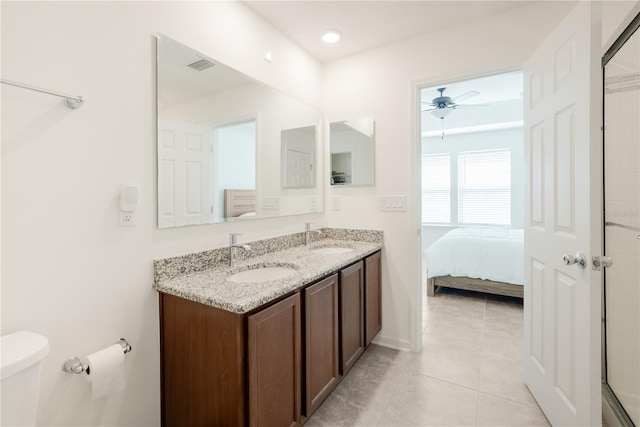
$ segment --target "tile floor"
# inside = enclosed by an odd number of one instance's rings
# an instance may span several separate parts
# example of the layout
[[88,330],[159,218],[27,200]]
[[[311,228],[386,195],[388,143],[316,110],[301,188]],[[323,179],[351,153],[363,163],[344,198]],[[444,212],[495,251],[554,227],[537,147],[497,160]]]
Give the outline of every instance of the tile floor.
[[460,291],[449,290],[427,299],[424,314],[423,354],[397,351],[373,345],[364,353],[352,370],[305,425],[310,427],[319,426],[550,426],[524,384],[522,373],[523,312],[521,300]]

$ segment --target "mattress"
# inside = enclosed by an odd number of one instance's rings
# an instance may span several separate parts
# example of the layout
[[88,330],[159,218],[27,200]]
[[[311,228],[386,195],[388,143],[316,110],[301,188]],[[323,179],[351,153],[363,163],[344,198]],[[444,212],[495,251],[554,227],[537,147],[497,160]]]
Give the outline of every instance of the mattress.
[[425,252],[428,278],[444,276],[469,277],[521,285],[524,281],[524,241],[522,229],[516,229],[480,227],[465,227],[449,231],[430,246]]

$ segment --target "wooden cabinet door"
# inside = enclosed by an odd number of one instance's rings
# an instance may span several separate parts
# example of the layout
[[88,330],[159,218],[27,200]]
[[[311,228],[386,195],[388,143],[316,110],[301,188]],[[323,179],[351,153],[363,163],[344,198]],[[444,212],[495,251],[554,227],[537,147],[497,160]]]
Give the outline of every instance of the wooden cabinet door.
[[381,300],[381,252],[376,252],[365,259],[365,346],[369,345],[373,339],[380,331],[382,327]]
[[365,349],[364,336],[364,298],[363,261],[360,261],[340,271],[339,277],[340,301],[341,349],[341,374],[343,375],[347,373]]
[[165,427],[198,426],[244,426],[246,422],[246,384],[244,356],[246,352],[245,341],[245,316],[212,307],[171,295],[159,293],[160,308],[161,410],[161,424]]
[[338,275],[335,274],[304,290],[305,322],[305,359],[306,363],[305,376],[305,389],[306,393],[305,406],[305,416],[310,416],[330,393],[337,384],[340,378],[339,357],[339,309],[338,286]]
[[276,427],[301,425],[301,346],[300,313],[300,293],[296,294],[248,317],[248,356],[249,390],[249,425],[257,427]]

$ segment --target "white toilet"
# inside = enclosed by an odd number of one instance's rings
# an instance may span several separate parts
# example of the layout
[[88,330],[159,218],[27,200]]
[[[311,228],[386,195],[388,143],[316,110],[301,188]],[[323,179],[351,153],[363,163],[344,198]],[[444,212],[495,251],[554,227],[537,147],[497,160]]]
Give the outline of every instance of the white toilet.
[[41,361],[49,353],[49,344],[46,337],[30,332],[22,331],[0,337],[1,367],[1,405],[0,426],[31,426],[35,425],[37,413]]

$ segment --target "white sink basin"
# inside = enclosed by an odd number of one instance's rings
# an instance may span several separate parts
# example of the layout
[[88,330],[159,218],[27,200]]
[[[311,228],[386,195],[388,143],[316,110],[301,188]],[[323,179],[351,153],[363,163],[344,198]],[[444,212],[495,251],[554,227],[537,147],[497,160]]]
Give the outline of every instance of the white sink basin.
[[329,247],[321,247],[310,249],[311,252],[321,254],[339,254],[344,253],[351,252],[355,249],[349,247],[331,246]]
[[253,283],[264,282],[273,280],[282,279],[295,274],[298,270],[292,267],[280,266],[268,266],[266,267],[259,267],[241,271],[231,275],[226,279],[229,281],[241,283]]

